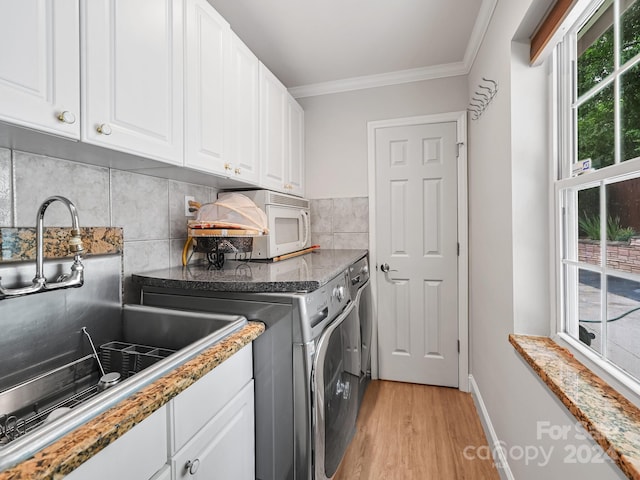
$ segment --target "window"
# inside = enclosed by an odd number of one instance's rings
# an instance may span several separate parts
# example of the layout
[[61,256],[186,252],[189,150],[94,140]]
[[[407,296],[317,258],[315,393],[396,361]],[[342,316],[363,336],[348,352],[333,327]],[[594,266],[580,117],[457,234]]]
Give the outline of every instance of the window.
[[559,144],[559,169],[555,187],[555,199],[558,215],[558,264],[560,287],[562,330],[598,356],[604,364],[620,369],[640,382],[640,0],[602,0],[594,3],[581,19],[565,36],[557,51]]

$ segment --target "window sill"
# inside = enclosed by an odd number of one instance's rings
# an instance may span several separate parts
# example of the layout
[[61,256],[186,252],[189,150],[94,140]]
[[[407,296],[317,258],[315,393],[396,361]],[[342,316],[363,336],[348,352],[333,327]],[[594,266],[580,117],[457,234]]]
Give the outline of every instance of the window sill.
[[640,479],[640,409],[633,404],[580,362],[566,349],[558,345],[551,338],[511,334],[509,338],[510,343],[569,410],[581,423],[596,441],[630,479]]

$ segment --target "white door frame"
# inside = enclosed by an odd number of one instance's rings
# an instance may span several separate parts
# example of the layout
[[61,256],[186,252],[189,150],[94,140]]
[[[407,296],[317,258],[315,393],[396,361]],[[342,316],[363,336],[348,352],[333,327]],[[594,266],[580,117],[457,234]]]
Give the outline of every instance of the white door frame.
[[[371,268],[377,268],[376,233],[376,177],[375,154],[375,131],[380,128],[450,122],[456,122],[458,153],[457,163],[458,235],[460,250],[458,261],[458,330],[460,346],[459,361],[459,390],[469,392],[468,290],[468,228],[467,117],[467,111],[459,111],[440,114],[417,116],[368,122],[368,180],[369,222],[369,251]],[[371,355],[373,379],[378,377],[377,275],[371,275],[370,280],[372,284],[372,309],[374,321]]]

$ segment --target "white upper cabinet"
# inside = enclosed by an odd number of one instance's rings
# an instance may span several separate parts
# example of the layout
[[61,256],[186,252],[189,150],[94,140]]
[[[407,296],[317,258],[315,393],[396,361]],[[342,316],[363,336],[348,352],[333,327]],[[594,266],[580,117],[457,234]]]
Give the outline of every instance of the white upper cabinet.
[[304,170],[303,166],[304,154],[304,112],[298,103],[288,92],[286,88],[265,66],[260,64],[260,92],[261,126],[260,140],[261,144],[261,183],[263,187],[298,195],[304,195]]
[[261,155],[261,183],[263,187],[281,191],[286,191],[287,174],[286,167],[288,152],[287,132],[288,128],[288,93],[285,86],[262,64],[260,64],[260,108],[261,126],[260,133]]
[[288,136],[289,144],[288,181],[289,191],[294,194],[304,196],[304,112],[302,108],[292,96],[288,94]]
[[226,99],[229,95],[228,69],[231,31],[228,23],[204,0],[186,0],[185,9],[185,40],[186,44],[185,73],[185,166],[208,172],[229,175],[233,174],[232,169],[227,160],[227,151],[228,107]]
[[257,184],[260,179],[260,92],[259,77],[260,63],[258,59],[238,37],[232,32],[230,63],[230,115],[229,162],[233,167],[235,175],[241,180]]
[[94,0],[83,2],[81,29],[82,49],[82,141],[178,165],[183,165],[183,41],[181,0]]
[[0,5],[0,89],[0,120],[43,131],[76,139],[80,138],[80,112],[79,37],[79,0],[20,0],[16,1],[3,1]]
[[[242,183],[304,196],[304,112],[284,86],[231,30],[229,23],[205,0],[2,0],[0,4],[0,71],[0,121],[71,138],[110,149],[237,180]],[[113,157],[115,167],[127,169],[126,160]]]

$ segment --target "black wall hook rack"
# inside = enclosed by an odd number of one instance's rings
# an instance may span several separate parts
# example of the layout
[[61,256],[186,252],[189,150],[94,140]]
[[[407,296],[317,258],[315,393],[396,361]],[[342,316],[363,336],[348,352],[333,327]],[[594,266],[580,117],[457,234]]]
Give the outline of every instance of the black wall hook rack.
[[498,84],[496,81],[482,77],[482,81],[478,86],[478,90],[475,91],[469,103],[468,111],[471,113],[472,120],[478,120],[486,110],[488,106],[494,98],[498,91]]

